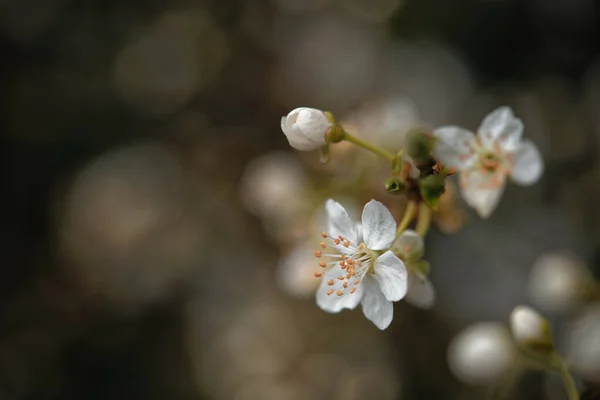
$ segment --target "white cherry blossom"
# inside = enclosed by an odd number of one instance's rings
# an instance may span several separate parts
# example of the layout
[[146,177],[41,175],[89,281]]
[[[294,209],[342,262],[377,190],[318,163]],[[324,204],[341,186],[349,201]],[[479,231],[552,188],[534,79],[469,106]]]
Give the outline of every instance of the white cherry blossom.
[[344,309],[353,309],[361,303],[364,315],[380,329],[387,329],[393,318],[393,302],[399,301],[406,295],[408,275],[404,263],[389,249],[394,241],[396,233],[396,223],[390,211],[380,202],[373,200],[366,204],[363,211],[361,223],[356,223],[351,220],[343,206],[331,199],[325,203],[328,216],[328,231],[321,234],[325,240],[319,244],[324,251],[320,250],[315,253],[317,258],[328,257],[334,261],[320,261],[319,265],[325,270],[314,274],[318,277],[324,277],[316,295],[317,305],[326,312],[337,313]]
[[433,154],[435,158],[447,167],[460,173],[461,193],[466,202],[477,211],[482,218],[489,217],[498,204],[508,177],[518,185],[533,185],[541,177],[544,167],[542,158],[537,148],[531,141],[522,139],[523,131],[523,122],[514,116],[512,110],[507,107],[500,107],[485,117],[476,135],[466,129],[455,126],[446,126],[436,129],[434,133],[437,139]]
[[435,290],[427,275],[429,268],[429,264],[425,261],[421,259],[424,253],[424,242],[422,237],[415,231],[410,229],[404,231],[393,244],[392,250],[405,264],[407,268],[409,280],[408,291],[405,298],[407,302],[419,308],[428,309],[432,307],[435,301]]
[[293,110],[285,117],[281,118],[281,129],[286,136],[291,146],[298,150],[307,151],[318,149],[326,144],[326,134],[334,124],[328,119],[323,111],[311,108],[301,107]]

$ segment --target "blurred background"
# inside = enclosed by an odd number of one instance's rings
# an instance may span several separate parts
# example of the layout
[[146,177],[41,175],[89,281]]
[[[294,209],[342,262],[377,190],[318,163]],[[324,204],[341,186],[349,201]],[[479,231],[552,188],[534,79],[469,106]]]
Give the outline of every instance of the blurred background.
[[[600,237],[600,64],[595,3],[588,0],[225,0],[1,0],[0,5],[1,170],[0,225],[0,399],[222,399],[227,400],[486,399],[497,395],[493,385],[472,385],[465,373],[448,366],[448,349],[453,337],[470,324],[486,321],[506,322],[515,304],[534,304],[551,319],[560,349],[569,357],[586,399],[600,398],[600,298],[597,283]],[[388,331],[380,332],[356,310],[329,316],[314,304],[313,252],[322,228],[324,199],[333,196],[358,214],[367,199],[395,202],[381,190],[385,176],[368,155],[340,144],[328,166],[319,165],[317,152],[299,154],[291,149],[280,129],[280,117],[300,105],[330,110],[358,135],[395,150],[408,128],[457,124],[475,130],[483,117],[499,105],[510,105],[525,124],[525,135],[539,146],[546,162],[545,177],[532,188],[509,186],[496,213],[483,222],[450,190],[425,246],[438,301],[431,310],[420,310],[402,302],[396,304],[394,321]],[[523,375],[505,399],[566,399],[559,377],[537,372]]]

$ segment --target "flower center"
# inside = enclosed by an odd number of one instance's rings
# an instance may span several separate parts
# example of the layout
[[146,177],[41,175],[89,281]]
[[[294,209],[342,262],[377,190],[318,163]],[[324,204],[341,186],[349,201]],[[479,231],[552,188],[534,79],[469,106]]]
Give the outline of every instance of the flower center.
[[[336,294],[338,296],[342,296],[347,293],[354,294],[366,273],[372,269],[372,262],[373,256],[367,246],[363,243],[357,245],[346,238],[342,236],[334,237],[324,232],[320,234],[325,240],[319,244],[322,249],[332,249],[337,253],[323,253],[321,249],[315,252],[315,257],[320,258],[327,257],[333,259],[333,261],[320,261],[319,266],[324,269],[328,279],[327,284],[330,288],[327,292],[328,295]],[[324,272],[317,272],[313,275],[318,278],[323,277]],[[335,269],[339,275],[334,275],[328,272]]]
[[480,156],[480,160],[481,166],[485,169],[490,172],[494,172],[499,167],[502,162],[502,161],[499,156],[493,153],[488,152],[486,153],[485,153]]

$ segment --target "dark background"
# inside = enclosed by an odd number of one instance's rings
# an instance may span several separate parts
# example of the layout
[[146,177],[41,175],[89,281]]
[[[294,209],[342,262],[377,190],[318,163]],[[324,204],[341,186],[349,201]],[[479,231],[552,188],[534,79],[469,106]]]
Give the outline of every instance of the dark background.
[[[0,158],[1,162],[0,231],[0,399],[279,399],[330,398],[481,399],[487,392],[466,388],[452,377],[446,365],[446,344],[459,327],[479,319],[506,320],[512,306],[526,300],[525,273],[539,252],[558,247],[576,252],[594,271],[598,263],[600,183],[598,166],[600,86],[596,3],[590,1],[526,0],[407,0],[400,2],[335,1],[35,0],[0,1]],[[248,161],[274,149],[289,149],[279,127],[279,117],[297,106],[318,106],[340,115],[349,114],[365,100],[387,95],[391,91],[413,98],[422,120],[431,125],[454,123],[473,128],[496,104],[509,104],[525,122],[527,136],[538,144],[547,162],[545,177],[535,188],[512,188],[491,221],[476,221],[451,239],[432,232],[429,259],[440,271],[432,274],[442,304],[427,312],[397,304],[395,321],[387,332],[378,332],[356,311],[333,317],[319,311],[311,300],[296,300],[279,290],[272,276],[281,250],[264,232],[259,220],[242,209],[239,182]],[[563,398],[554,381],[547,383],[542,373],[526,376],[512,397],[526,399]],[[489,259],[514,265],[510,273],[498,272],[503,266],[472,265]],[[338,355],[325,358],[324,349]]]

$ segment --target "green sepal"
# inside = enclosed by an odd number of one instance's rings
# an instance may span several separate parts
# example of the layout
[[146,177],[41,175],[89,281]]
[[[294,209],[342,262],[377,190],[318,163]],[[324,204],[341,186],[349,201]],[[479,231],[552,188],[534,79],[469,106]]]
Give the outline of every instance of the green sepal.
[[420,192],[421,196],[426,203],[435,211],[437,210],[439,199],[445,191],[445,183],[446,175],[430,175],[419,180]]
[[409,132],[406,139],[406,150],[409,156],[414,160],[416,164],[422,164],[427,162],[432,159],[432,155],[431,155],[435,141],[435,137],[421,129],[416,129]]
[[389,178],[389,179],[385,181],[385,188],[388,193],[393,194],[401,194],[405,192],[406,186],[404,183],[397,178]]
[[331,157],[329,145],[328,143],[320,148],[320,156],[319,160],[321,164],[326,164],[330,161]]

